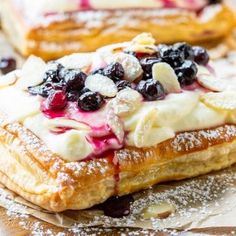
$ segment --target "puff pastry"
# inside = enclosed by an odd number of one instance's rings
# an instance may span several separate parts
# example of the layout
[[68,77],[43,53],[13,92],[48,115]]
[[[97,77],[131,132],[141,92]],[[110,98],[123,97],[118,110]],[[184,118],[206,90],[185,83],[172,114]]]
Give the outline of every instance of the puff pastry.
[[[96,53],[82,54],[75,54],[62,58],[55,63],[44,63],[40,58],[30,57],[21,70],[13,72],[1,78],[0,89],[0,182],[26,199],[50,211],[58,212],[70,209],[85,209],[102,202],[111,196],[128,194],[164,181],[178,180],[195,176],[228,167],[236,162],[236,106],[235,101],[236,77],[232,74],[219,78],[209,69],[206,51],[201,48],[192,48],[186,44],[156,47],[153,38],[147,34],[142,34],[129,43],[113,45],[99,49]],[[185,61],[180,61],[188,68],[197,68],[196,77],[188,74],[187,85],[183,74],[177,73],[182,67],[175,63],[184,55],[180,52],[185,52]],[[165,55],[167,49],[175,52],[180,53],[173,63]],[[71,94],[71,90],[80,92],[75,99]],[[55,87],[47,94],[50,82]],[[205,59],[197,57],[204,50]],[[145,78],[151,68],[152,78]],[[76,86],[76,90],[71,79],[76,77]],[[60,87],[66,80],[66,90]],[[158,92],[153,92],[153,86],[157,86]],[[157,60],[148,67],[150,60]],[[144,90],[151,85],[151,90]],[[128,49],[129,54],[123,53]],[[229,61],[228,67],[232,69]]]
[[36,2],[27,0],[3,0],[1,4],[2,12],[2,23],[5,31],[13,45],[25,56],[33,54],[41,57],[47,60],[54,59],[75,52],[79,52],[92,51],[102,46],[112,43],[116,43],[130,40],[138,34],[146,31],[151,32],[159,43],[171,43],[179,41],[187,41],[193,44],[208,41],[221,39],[227,36],[231,31],[234,26],[234,14],[228,7],[222,4],[211,5],[207,6],[207,0],[195,0],[190,3],[186,0],[172,1],[159,0],[157,1],[151,0],[143,2],[139,0],[131,1],[115,1],[115,3],[103,0],[95,1],[61,0],[59,2],[54,0],[49,3],[45,0]]

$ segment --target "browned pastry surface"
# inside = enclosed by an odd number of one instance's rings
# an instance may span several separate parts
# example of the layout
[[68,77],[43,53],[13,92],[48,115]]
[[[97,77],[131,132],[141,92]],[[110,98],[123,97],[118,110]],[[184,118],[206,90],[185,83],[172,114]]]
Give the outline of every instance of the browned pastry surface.
[[227,6],[213,5],[208,7],[199,14],[190,11],[173,9],[171,10],[149,9],[145,10],[141,9],[129,10],[115,10],[83,11],[79,12],[53,15],[37,18],[36,23],[29,24],[28,20],[24,18],[19,10],[12,6],[10,1],[4,1],[2,15],[3,13],[3,27],[9,38],[13,44],[23,55],[27,56],[31,54],[35,54],[47,60],[60,57],[73,52],[77,52],[92,51],[107,44],[128,41],[140,33],[148,31],[156,38],[158,43],[170,43],[180,41],[187,41],[191,43],[199,43],[226,37],[231,31],[234,26],[234,14]]
[[152,148],[140,149],[128,147],[104,158],[84,161],[80,162],[65,162],[58,156],[54,154],[31,132],[18,123],[14,123],[0,128],[0,139],[1,143],[0,148],[1,156],[0,177],[2,183],[28,200],[40,206],[49,210],[58,212],[68,209],[83,209],[104,201],[109,197],[115,194],[121,195],[133,192],[148,187],[153,184],[165,181],[181,179],[194,176],[227,167],[236,162],[236,125],[227,125],[206,130],[178,133],[176,137],[160,144]]

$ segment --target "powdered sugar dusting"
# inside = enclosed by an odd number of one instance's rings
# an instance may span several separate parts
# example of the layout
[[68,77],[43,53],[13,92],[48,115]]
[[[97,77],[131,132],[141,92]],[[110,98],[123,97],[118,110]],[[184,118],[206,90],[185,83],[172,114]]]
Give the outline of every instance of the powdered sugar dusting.
[[175,151],[181,152],[182,151],[187,151],[196,150],[203,147],[207,144],[208,147],[216,144],[217,141],[219,143],[223,141],[227,142],[231,140],[236,137],[236,127],[233,125],[227,125],[223,127],[219,127],[215,129],[211,129],[198,131],[188,132],[179,133],[171,143],[171,145]]

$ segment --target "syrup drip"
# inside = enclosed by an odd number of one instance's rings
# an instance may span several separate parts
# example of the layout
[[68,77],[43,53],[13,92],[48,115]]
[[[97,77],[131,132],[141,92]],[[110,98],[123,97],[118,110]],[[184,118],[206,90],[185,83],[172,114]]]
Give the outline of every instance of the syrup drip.
[[115,151],[110,151],[107,155],[108,158],[107,158],[111,165],[112,163],[114,170],[114,182],[115,180],[114,193],[116,195],[118,195],[119,191],[118,186],[118,184],[120,180],[120,175],[119,177],[120,171],[120,166],[119,161],[116,155]]

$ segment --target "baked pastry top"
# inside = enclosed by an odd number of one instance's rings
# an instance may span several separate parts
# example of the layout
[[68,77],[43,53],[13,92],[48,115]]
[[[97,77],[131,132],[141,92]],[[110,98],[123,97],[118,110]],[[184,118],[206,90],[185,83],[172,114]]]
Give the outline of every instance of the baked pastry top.
[[229,35],[234,26],[234,13],[225,5],[217,1],[220,4],[208,4],[216,1],[199,0],[180,0],[176,1],[168,0],[160,0],[156,1],[152,0],[144,1],[137,0],[129,1],[117,1],[113,2],[104,0],[96,1],[60,0],[61,1],[52,0],[49,2],[45,0],[40,1],[20,0],[2,0],[2,23],[4,30],[13,44],[23,55],[27,56],[33,54],[41,57],[47,60],[54,59],[70,53],[77,52],[93,51],[100,47],[108,44],[129,41],[138,34],[143,32],[150,31],[156,39],[158,43],[171,43],[181,41],[187,41],[191,43],[202,42],[221,39]]
[[113,195],[123,195],[142,189],[159,182],[190,177],[228,166],[236,162],[236,79],[235,75],[220,76],[209,64],[209,56],[205,49],[200,47],[192,47],[185,43],[178,43],[171,46],[163,45],[155,46],[155,41],[150,34],[143,33],[130,42],[106,46],[93,53],[74,54],[46,64],[42,59],[31,56],[21,70],[15,71],[1,78],[0,85],[0,116],[1,120],[0,135],[0,181],[8,187],[30,201],[44,208],[55,211],[87,208],[103,201]]

